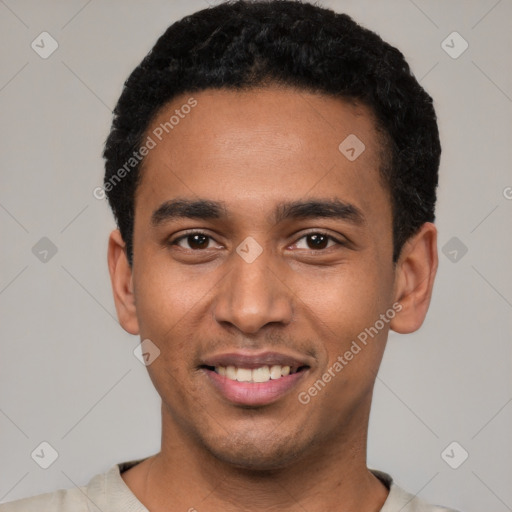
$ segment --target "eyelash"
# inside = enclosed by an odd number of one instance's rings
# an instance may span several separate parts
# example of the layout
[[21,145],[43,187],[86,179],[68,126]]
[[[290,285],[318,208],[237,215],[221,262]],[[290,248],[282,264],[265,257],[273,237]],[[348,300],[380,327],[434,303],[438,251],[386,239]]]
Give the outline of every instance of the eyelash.
[[[294,245],[300,240],[310,235],[320,235],[326,237],[328,240],[333,241],[339,246],[345,246],[348,244],[325,232],[321,231],[312,231],[304,234],[299,238],[297,240]],[[213,237],[202,231],[189,231],[175,239],[168,242],[169,246],[177,245],[182,240],[186,239],[190,236],[195,235],[202,235],[208,238],[213,240]],[[333,246],[322,249],[309,249],[310,252],[323,252],[332,247]],[[185,249],[194,252],[200,252],[206,249]]]

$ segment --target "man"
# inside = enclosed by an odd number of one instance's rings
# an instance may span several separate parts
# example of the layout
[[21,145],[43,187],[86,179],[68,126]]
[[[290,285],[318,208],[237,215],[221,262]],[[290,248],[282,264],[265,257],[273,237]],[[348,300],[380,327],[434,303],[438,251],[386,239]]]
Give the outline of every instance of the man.
[[108,261],[119,322],[127,332],[140,337],[149,374],[162,400],[162,451],[145,459],[121,463],[80,489],[62,490],[0,506],[2,512],[25,511],[298,511],[448,511],[431,505],[399,488],[388,474],[366,468],[366,444],[372,392],[390,329],[407,334],[420,328],[429,305],[437,264],[436,229],[433,223],[440,152],[436,117],[430,96],[418,85],[401,53],[345,15],[296,1],[236,1],[200,11],[170,26],[124,85],[104,152],[106,167],[104,188],[120,228],[110,235]]

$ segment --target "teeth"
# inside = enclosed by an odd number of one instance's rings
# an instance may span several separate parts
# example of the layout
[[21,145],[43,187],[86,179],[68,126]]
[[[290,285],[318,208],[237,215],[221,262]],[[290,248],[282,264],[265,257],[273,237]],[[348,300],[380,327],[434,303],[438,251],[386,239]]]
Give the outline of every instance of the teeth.
[[226,369],[226,377],[232,380],[236,380],[236,376],[237,372],[236,368],[233,366],[228,366]]
[[215,367],[215,371],[220,375],[225,376],[229,379],[241,382],[249,382],[262,383],[267,382],[270,380],[275,380],[290,374],[291,370],[290,366],[274,365],[270,367],[266,365],[255,369],[239,368],[232,366],[219,366]]
[[250,382],[252,379],[252,369],[238,368],[236,371],[236,380],[240,382]]
[[255,382],[266,382],[271,379],[270,371],[267,365],[263,367],[252,370],[252,380]]
[[281,377],[281,366],[277,365],[273,365],[270,369],[270,375],[271,379],[277,379]]

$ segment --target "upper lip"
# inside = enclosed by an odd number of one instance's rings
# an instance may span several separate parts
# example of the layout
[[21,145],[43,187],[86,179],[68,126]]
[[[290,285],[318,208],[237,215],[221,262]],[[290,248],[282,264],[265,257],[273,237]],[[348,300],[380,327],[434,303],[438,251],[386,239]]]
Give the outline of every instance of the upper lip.
[[225,367],[230,366],[234,366],[240,368],[255,369],[266,365],[269,366],[277,365],[284,366],[290,366],[291,369],[297,369],[305,366],[309,367],[308,358],[301,358],[287,354],[269,351],[257,353],[243,352],[232,352],[213,355],[202,360],[200,366],[205,366],[216,367],[221,366]]

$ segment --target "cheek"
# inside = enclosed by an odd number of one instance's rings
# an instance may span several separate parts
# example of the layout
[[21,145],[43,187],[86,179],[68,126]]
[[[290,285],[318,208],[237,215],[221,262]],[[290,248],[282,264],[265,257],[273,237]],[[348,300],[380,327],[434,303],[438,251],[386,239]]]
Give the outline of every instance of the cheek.
[[187,267],[186,271],[170,264],[162,258],[151,258],[151,265],[142,266],[134,279],[134,284],[136,296],[136,309],[142,336],[161,338],[163,342],[181,322],[189,323],[208,300],[208,292],[212,287],[214,283],[207,274],[194,273],[192,267]]
[[[165,396],[168,403],[180,403],[184,409],[189,394],[195,392],[195,383],[189,376],[195,348],[195,344],[200,335],[198,320],[205,317],[201,310],[208,299],[207,290],[211,288],[204,279],[194,278],[175,267],[171,269],[166,261],[158,263],[157,258],[152,258],[152,264],[140,268],[138,275],[133,278],[136,292],[136,307],[140,330],[141,339],[150,339],[160,350],[159,356],[146,368],[155,387],[161,396]],[[186,389],[182,384],[187,381]]]
[[299,303],[310,309],[320,322],[331,328],[333,335],[343,333],[343,337],[356,333],[370,321],[375,322],[381,312],[387,308],[387,302],[388,286],[376,270],[376,265],[368,264],[357,267],[353,265],[342,265],[328,273],[299,277],[295,285],[297,295],[300,299]]
[[[378,368],[385,345],[389,323],[382,324],[380,315],[386,312],[390,306],[388,298],[390,285],[389,276],[382,271],[377,271],[377,264],[370,264],[359,267],[339,267],[337,271],[324,279],[301,279],[302,284],[298,293],[300,299],[299,303],[303,304],[301,316],[306,316],[317,338],[317,346],[321,348],[323,353],[320,371],[328,371],[339,357],[343,357],[343,371],[337,371],[339,385],[347,378],[359,375],[358,379],[367,380],[362,377],[362,373],[370,375]],[[378,321],[376,332],[374,327]]]

